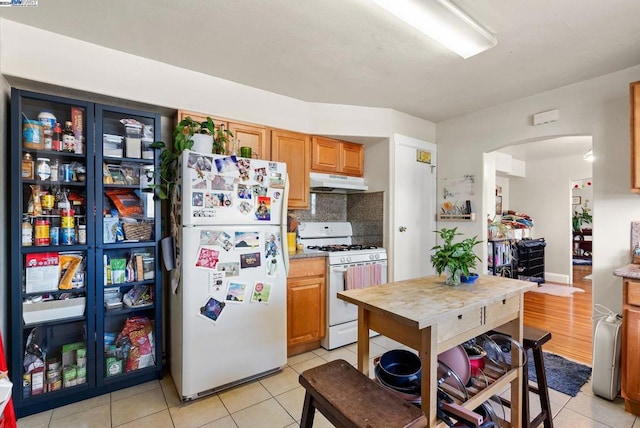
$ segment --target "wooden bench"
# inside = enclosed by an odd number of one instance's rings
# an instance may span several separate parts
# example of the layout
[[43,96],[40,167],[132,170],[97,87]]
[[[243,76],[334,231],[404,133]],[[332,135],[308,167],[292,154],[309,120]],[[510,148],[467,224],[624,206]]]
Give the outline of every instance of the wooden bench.
[[312,428],[316,408],[321,413],[335,426],[341,428],[384,428],[405,427],[409,428],[428,427],[428,422],[422,411],[414,405],[400,398],[374,381],[370,379],[344,360],[339,359],[305,371],[299,376],[299,382],[306,390],[300,428]]

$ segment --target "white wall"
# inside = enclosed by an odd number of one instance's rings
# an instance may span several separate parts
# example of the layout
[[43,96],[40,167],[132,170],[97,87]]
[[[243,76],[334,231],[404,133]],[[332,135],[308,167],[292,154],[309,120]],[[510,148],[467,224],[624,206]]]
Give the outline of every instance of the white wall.
[[545,268],[546,280],[565,283],[570,283],[572,265],[572,227],[571,218],[572,214],[571,197],[572,193],[571,182],[576,177],[585,177],[591,174],[591,163],[584,161],[581,156],[568,156],[559,158],[530,161],[526,161],[526,178],[510,178],[510,204],[515,211],[527,213],[534,219],[534,238],[545,238],[546,243],[545,252]]
[[[612,275],[613,270],[629,262],[630,222],[640,219],[640,198],[629,191],[629,82],[640,80],[640,65],[628,69],[525,98],[443,122],[438,123],[437,136],[441,169],[445,169],[450,177],[468,174],[482,176],[483,154],[511,144],[558,136],[581,135],[592,135],[594,154],[597,160],[593,164],[594,194],[594,237],[593,286],[594,303],[600,303],[616,311],[621,311],[621,279]],[[531,114],[557,108],[561,114],[559,122],[534,127],[530,125]],[[466,224],[464,232],[486,237],[486,225],[484,220]],[[443,190],[439,181],[439,196]],[[511,199],[510,206],[514,207],[516,202]]]

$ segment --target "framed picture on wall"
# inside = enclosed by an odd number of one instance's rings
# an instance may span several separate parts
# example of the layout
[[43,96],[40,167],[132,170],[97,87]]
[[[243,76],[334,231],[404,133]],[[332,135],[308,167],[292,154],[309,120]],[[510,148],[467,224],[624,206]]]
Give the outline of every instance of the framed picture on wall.
[[572,199],[572,204],[575,205],[580,205],[581,203],[581,196],[573,196]]

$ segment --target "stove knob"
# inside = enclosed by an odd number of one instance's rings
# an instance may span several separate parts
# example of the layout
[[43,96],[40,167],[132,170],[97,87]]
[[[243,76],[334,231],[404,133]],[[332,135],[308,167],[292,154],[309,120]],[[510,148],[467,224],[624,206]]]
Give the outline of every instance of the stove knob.
[[349,256],[346,257],[348,263],[352,262],[351,261],[351,257]]
[[345,263],[346,261],[344,256],[340,258],[341,263]]
[[379,254],[375,254],[375,258],[376,260],[380,259],[380,255]]

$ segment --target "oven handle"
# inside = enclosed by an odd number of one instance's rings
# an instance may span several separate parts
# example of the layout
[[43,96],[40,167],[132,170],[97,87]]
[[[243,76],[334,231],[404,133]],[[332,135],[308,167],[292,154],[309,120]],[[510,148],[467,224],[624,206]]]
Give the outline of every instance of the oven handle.
[[356,266],[362,264],[366,265],[367,264],[379,264],[386,265],[386,263],[384,262],[377,261],[372,263],[370,262],[354,263],[349,265],[345,265],[345,267],[339,266],[334,266],[330,268],[331,272],[339,272],[346,273],[349,266]]

